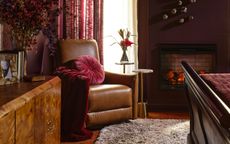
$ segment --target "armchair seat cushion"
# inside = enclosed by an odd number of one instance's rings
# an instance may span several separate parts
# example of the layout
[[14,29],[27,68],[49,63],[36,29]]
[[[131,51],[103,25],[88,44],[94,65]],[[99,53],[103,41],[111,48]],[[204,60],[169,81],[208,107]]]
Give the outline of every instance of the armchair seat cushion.
[[115,84],[103,84],[99,85],[96,85],[90,86],[89,92],[88,107],[88,112],[96,112],[100,111],[109,110],[120,108],[125,108],[132,107],[132,89],[127,86],[123,85]]

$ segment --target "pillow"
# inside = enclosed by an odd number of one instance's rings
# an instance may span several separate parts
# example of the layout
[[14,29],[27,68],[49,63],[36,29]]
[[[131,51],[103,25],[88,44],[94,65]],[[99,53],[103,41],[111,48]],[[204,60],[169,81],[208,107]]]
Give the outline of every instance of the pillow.
[[87,77],[89,79],[89,83],[92,84],[99,84],[103,82],[105,77],[105,75],[103,67],[96,58],[88,55],[82,55],[84,56],[80,56],[75,59],[70,61],[66,63],[66,66],[72,69],[76,69],[77,70],[79,75]]

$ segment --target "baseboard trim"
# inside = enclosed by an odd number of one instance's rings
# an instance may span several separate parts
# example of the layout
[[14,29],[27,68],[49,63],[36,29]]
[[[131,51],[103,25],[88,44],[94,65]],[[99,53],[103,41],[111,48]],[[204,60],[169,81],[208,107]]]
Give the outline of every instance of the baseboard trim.
[[147,111],[150,112],[188,112],[188,110],[187,106],[169,105],[151,105],[147,104]]

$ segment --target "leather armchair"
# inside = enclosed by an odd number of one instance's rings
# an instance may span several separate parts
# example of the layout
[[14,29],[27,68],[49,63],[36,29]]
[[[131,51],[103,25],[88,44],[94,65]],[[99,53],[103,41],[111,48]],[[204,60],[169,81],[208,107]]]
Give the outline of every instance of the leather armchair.
[[[86,128],[95,128],[114,123],[136,118],[137,116],[138,89],[138,78],[136,74],[118,74],[109,72],[105,72],[105,79],[103,83],[98,85],[94,85],[90,86],[89,92],[88,103],[88,110],[86,124]],[[58,55],[60,63],[64,63],[77,57],[81,55],[88,55],[93,56],[99,60],[99,55],[97,43],[95,40],[76,40],[71,39],[67,40],[59,40],[59,50]]]

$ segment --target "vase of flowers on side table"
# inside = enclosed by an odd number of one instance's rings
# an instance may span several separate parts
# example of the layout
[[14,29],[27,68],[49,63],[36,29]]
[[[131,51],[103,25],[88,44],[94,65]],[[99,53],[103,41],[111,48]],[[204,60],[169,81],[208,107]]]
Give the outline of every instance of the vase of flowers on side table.
[[122,49],[122,56],[120,60],[120,62],[129,62],[129,60],[126,52],[127,52],[128,47],[131,47],[134,43],[128,39],[130,39],[130,36],[132,36],[129,30],[127,29],[119,29],[118,31],[119,37],[120,35],[121,40],[119,41],[114,38],[116,41],[117,42],[115,42],[111,45],[115,44],[119,44]]

